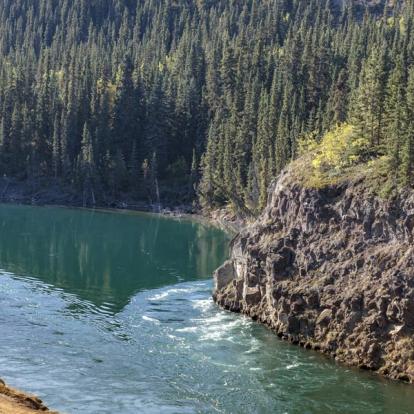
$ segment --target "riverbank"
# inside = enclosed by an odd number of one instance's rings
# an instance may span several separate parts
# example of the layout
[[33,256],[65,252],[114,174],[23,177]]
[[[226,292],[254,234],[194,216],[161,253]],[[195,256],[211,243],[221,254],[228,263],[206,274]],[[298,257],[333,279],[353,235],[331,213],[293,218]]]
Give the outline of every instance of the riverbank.
[[105,194],[92,200],[73,188],[74,187],[61,182],[43,178],[34,179],[29,181],[23,181],[3,176],[0,180],[0,203],[41,206],[50,206],[95,209],[105,211],[119,211],[126,212],[130,211],[154,213],[173,218],[187,218],[209,223],[233,235],[239,233],[249,221],[236,215],[229,208],[223,208],[212,210],[202,210],[189,200],[184,191],[175,198],[167,197],[159,203],[154,203],[149,198],[145,201],[130,193],[122,193],[116,197]]
[[39,398],[30,394],[25,393],[15,389],[8,386],[0,379],[0,414],[31,414],[35,413],[44,412],[51,414],[58,414],[55,412],[53,412],[48,409]]
[[114,194],[106,192],[102,189],[97,189],[94,193],[84,192],[75,186],[58,179],[55,180],[43,177],[27,180],[21,180],[11,177],[0,177],[0,202],[8,203],[43,206],[48,205],[95,208],[116,209],[151,212],[165,212],[171,214],[191,214],[198,211],[192,204],[192,197],[185,186],[171,187],[168,182],[162,185],[161,199],[155,200],[151,192],[126,192],[118,191]]
[[300,169],[294,165],[284,171],[270,189],[267,207],[255,224],[247,228],[232,241],[231,258],[215,274],[216,285],[214,299],[223,308],[248,315],[273,329],[279,336],[293,343],[325,353],[339,362],[377,372],[387,377],[413,383],[414,377],[414,194],[413,190],[401,190],[392,198],[384,199],[370,191],[365,176],[358,176],[330,186],[315,188],[305,186],[294,173]]

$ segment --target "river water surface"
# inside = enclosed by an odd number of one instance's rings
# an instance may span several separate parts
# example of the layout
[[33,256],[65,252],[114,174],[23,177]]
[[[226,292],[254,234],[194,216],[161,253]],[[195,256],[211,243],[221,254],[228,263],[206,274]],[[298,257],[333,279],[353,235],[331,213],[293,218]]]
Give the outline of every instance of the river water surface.
[[181,221],[145,214],[95,212],[79,210],[0,205],[0,376],[13,385],[38,394],[48,405],[65,413],[84,414],[121,413],[304,413],[389,414],[414,412],[414,387],[382,380],[375,375],[339,366],[319,354],[284,343],[267,330],[243,317],[219,310],[211,301],[211,273],[227,256],[228,235],[207,225],[186,220]]

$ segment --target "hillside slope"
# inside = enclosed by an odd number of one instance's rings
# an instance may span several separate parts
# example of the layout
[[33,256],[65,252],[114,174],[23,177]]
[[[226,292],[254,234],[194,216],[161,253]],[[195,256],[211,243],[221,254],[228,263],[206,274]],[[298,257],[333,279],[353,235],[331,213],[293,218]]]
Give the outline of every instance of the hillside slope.
[[248,315],[271,327],[278,335],[294,343],[323,352],[344,363],[376,371],[388,377],[414,383],[414,191],[401,192],[392,200],[384,200],[366,191],[363,180],[356,180],[318,189],[306,188],[294,179],[294,166],[284,171],[270,189],[267,207],[257,222],[238,235],[232,242],[231,259],[216,271],[214,299],[223,308]]

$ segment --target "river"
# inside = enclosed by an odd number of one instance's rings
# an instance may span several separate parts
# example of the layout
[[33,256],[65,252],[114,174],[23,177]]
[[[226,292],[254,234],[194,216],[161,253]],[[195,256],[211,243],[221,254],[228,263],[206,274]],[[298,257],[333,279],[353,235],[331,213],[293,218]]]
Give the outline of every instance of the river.
[[281,341],[265,328],[246,318],[219,310],[211,300],[211,272],[227,258],[229,238],[226,234],[208,225],[189,220],[169,219],[151,214],[100,212],[71,209],[0,205],[0,376],[12,385],[37,394],[52,408],[71,414],[136,413],[298,413],[397,414],[414,412],[414,387],[391,382],[370,373],[344,367],[314,352],[304,350]]

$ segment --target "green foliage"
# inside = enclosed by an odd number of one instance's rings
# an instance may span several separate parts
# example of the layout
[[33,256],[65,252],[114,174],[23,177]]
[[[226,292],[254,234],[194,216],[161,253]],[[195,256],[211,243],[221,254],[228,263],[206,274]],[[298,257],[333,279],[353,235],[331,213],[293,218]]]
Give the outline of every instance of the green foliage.
[[298,139],[298,155],[301,157],[305,157],[305,156],[314,154],[318,148],[319,145],[318,140],[318,136],[314,131],[303,136]]
[[305,178],[308,185],[314,187],[322,187],[325,185],[331,184],[341,179],[349,168],[361,162],[366,151],[370,144],[368,139],[360,136],[352,125],[346,124],[342,124],[329,131],[323,135],[322,139],[318,142],[311,136],[307,136],[301,140],[299,146],[302,156],[308,160],[310,169],[305,172],[306,176]]
[[[299,152],[318,150],[312,139],[308,143],[298,138],[312,134],[326,146],[317,160],[320,170],[334,175],[356,163],[367,162],[380,155],[389,159],[388,173],[397,184],[413,185],[414,139],[412,135],[414,99],[414,31],[412,2],[396,2],[394,8],[381,10],[382,2],[366,10],[352,2],[331,2],[294,0],[185,1],[149,0],[136,1],[102,0],[83,1],[81,8],[76,0],[0,0],[0,173],[26,178],[41,175],[71,183],[80,183],[88,194],[99,188],[100,196],[132,192],[142,197],[158,200],[158,181],[168,183],[170,188],[187,183],[187,197],[196,197],[195,186],[202,206],[208,207],[229,204],[237,211],[259,213],[266,201],[268,185]],[[346,130],[345,121],[354,126],[352,132]]]
[[184,157],[179,157],[177,160],[167,167],[167,173],[168,173],[170,177],[176,178],[185,177],[188,172],[188,167],[186,161]]
[[375,48],[369,56],[362,69],[358,87],[354,93],[354,99],[351,105],[351,121],[355,126],[359,135],[370,140],[372,146],[379,146],[384,137],[384,109],[386,93],[385,58],[382,48]]

